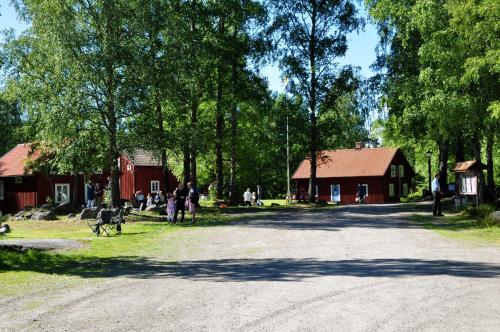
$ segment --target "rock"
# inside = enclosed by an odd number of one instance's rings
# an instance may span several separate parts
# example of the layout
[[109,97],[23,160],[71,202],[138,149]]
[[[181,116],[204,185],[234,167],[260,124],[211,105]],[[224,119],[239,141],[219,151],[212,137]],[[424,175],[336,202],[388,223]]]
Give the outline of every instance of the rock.
[[500,223],[500,211],[496,211],[494,212],[493,212],[491,216],[493,221],[497,223]]
[[70,219],[75,217],[76,215],[74,213],[70,213],[67,215],[67,219],[68,217]]
[[53,205],[49,204],[44,204],[40,206],[40,209],[47,210],[52,210],[54,208]]
[[7,224],[3,224],[5,225],[0,226],[0,235],[3,235],[7,233],[10,233],[11,229],[10,231],[10,226]]
[[166,208],[163,206],[159,206],[151,205],[146,208],[146,212],[147,211],[162,213],[160,212]]
[[26,206],[24,207],[20,210],[17,212],[20,213],[30,211],[34,208],[31,206]]
[[77,220],[96,219],[99,212],[99,209],[90,209],[86,208],[81,211],[81,213],[76,217],[76,221]]
[[33,220],[55,220],[56,218],[55,214],[51,211],[42,211],[40,212],[36,212],[32,215],[30,219]]
[[64,203],[57,206],[51,211],[56,214],[67,214],[71,212],[71,206],[69,202],[68,203]]

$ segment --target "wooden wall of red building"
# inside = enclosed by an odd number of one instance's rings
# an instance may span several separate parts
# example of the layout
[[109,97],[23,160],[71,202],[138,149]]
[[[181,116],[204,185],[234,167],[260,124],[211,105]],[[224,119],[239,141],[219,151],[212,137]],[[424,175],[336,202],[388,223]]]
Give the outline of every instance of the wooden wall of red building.
[[15,183],[15,178],[13,177],[2,178],[4,185],[4,200],[0,202],[2,205],[0,208],[4,213],[11,213],[16,212],[20,209],[25,206],[35,206],[37,202],[36,191],[36,179],[33,177],[22,177],[22,183]]

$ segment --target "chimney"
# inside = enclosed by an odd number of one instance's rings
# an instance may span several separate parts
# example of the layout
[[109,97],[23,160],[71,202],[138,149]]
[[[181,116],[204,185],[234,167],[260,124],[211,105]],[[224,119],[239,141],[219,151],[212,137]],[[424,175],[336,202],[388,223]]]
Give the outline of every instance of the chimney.
[[359,150],[365,147],[365,146],[364,142],[356,142],[355,145],[355,149],[358,150]]

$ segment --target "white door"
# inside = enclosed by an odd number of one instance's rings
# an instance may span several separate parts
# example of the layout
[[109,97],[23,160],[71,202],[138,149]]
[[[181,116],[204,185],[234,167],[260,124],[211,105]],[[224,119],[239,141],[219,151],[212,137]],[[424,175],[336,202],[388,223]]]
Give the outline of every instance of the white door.
[[331,185],[331,202],[339,202],[341,201],[340,190],[340,185],[338,184],[333,184],[335,185]]
[[70,200],[70,185],[68,184],[55,184],[55,203],[60,204],[64,203],[68,203]]

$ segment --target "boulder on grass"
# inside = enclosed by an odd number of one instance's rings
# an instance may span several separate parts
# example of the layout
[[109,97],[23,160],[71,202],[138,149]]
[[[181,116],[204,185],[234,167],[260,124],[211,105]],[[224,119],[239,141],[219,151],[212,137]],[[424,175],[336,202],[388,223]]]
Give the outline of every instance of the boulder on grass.
[[81,211],[81,213],[76,217],[76,221],[77,220],[96,219],[99,212],[99,209],[90,209],[86,208]]
[[492,219],[495,223],[499,223],[500,225],[500,211],[497,211],[493,212],[491,217]]
[[55,214],[51,211],[39,211],[41,212],[36,212],[32,215],[30,219],[33,220],[55,220],[56,218]]
[[63,203],[55,207],[52,211],[56,214],[61,214],[61,215],[70,213],[71,211],[71,206],[69,202],[65,203]]
[[47,210],[51,210],[55,207],[53,205],[49,204],[44,204],[40,206],[40,209]]
[[159,206],[151,205],[146,208],[146,211],[156,212],[158,213],[162,213],[160,212],[166,208],[163,206]]

